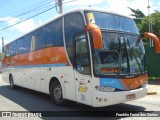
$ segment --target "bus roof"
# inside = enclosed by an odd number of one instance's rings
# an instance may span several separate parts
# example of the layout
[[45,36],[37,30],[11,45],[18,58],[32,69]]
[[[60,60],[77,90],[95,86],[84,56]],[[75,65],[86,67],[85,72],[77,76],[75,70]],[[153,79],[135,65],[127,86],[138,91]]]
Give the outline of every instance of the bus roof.
[[106,13],[115,15],[124,17],[129,19],[133,19],[127,16],[112,12],[106,11],[105,9],[97,8],[89,7],[87,8],[80,8],[69,10],[66,12],[60,15],[53,16],[55,17],[53,18],[42,25],[41,25],[38,27],[24,34],[19,37],[18,37],[7,44],[5,45],[7,45],[18,39],[19,39],[28,34],[46,25],[59,18],[67,14],[74,12],[78,12],[79,10],[79,12],[90,11],[105,12]]

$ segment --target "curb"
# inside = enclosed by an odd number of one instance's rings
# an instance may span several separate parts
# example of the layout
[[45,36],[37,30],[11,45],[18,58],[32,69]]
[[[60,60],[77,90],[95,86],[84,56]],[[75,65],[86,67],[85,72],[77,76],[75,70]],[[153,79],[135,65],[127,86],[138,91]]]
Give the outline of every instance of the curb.
[[158,93],[156,92],[148,92],[147,95],[156,95]]

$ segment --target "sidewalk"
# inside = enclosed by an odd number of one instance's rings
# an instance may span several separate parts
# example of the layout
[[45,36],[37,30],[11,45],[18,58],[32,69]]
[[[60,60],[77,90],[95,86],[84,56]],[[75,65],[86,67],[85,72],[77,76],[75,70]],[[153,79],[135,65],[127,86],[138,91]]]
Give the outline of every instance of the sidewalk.
[[156,81],[149,81],[149,89],[147,94],[149,95],[153,95],[158,94],[160,95],[160,80]]

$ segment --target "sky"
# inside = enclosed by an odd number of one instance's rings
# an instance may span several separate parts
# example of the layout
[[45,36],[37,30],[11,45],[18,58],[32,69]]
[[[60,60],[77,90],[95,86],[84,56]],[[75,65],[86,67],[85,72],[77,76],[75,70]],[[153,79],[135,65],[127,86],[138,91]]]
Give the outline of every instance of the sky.
[[[0,50],[2,46],[2,44],[1,39],[4,38],[4,43],[6,44],[23,35],[24,34],[29,32],[45,23],[53,18],[59,14],[56,9],[56,8],[51,9],[44,13],[33,18],[29,19],[31,17],[55,6],[55,1],[57,0],[0,0]],[[118,13],[127,16],[131,17],[130,14],[132,14],[128,7],[135,9],[140,9],[147,17],[148,13],[148,9],[147,8],[148,4],[148,0],[63,0],[63,8],[63,12],[69,11],[71,9],[82,7],[93,7],[105,9],[106,11]],[[153,13],[155,9],[156,10],[160,11],[160,0],[150,0],[150,4],[151,8],[150,9],[150,13]],[[28,20],[12,27],[9,27],[21,21],[27,20],[26,19],[28,19]],[[72,2],[69,1],[74,1]],[[3,28],[8,28],[6,29]]]

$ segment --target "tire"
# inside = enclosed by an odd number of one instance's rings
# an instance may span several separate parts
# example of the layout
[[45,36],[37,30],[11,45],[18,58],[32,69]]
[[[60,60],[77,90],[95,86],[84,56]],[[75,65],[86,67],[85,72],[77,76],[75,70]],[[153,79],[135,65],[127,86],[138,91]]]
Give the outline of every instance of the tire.
[[10,75],[9,78],[10,87],[11,89],[15,89],[15,87],[12,75]]
[[50,88],[50,94],[51,98],[54,103],[55,104],[61,106],[62,106],[66,105],[66,101],[67,100],[63,99],[63,94],[61,86],[59,82],[57,81],[53,82],[52,81]]

